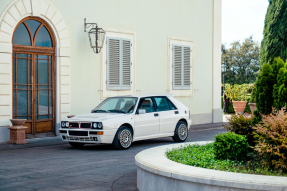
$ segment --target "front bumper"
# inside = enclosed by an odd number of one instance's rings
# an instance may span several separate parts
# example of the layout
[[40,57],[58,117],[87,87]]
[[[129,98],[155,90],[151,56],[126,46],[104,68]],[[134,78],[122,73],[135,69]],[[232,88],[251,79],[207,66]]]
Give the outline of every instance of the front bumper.
[[[59,133],[63,141],[73,142],[86,143],[112,143],[117,130],[118,129],[104,130],[89,129],[73,128],[60,128],[59,131]],[[98,135],[97,132],[101,132],[102,135]]]

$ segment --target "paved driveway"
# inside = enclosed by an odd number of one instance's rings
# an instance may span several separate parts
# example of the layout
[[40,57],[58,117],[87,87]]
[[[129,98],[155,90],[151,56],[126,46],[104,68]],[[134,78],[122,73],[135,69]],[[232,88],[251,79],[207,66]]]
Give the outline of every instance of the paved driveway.
[[[174,143],[172,138],[162,138],[135,142],[130,149],[122,151],[114,150],[111,145],[89,145],[79,149],[72,148],[69,144],[61,142],[56,138],[51,141],[50,145],[41,143],[22,146],[16,146],[0,145],[0,191],[5,190],[14,191],[19,190],[23,191],[28,190],[83,190],[95,190],[104,191],[108,190],[129,191],[133,191],[137,190],[136,183],[136,167],[134,158],[137,153],[145,149],[166,144],[170,144]],[[199,125],[189,131],[189,136],[187,141],[203,141],[212,140],[214,135],[225,132],[220,126],[220,124],[211,124],[209,125]],[[47,143],[48,138],[44,139]]]

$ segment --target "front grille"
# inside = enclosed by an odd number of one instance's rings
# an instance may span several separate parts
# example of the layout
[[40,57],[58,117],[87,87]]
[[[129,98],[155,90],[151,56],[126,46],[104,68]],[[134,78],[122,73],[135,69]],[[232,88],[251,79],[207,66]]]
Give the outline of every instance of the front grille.
[[78,136],[88,136],[88,131],[69,131],[69,135]]
[[66,137],[66,140],[77,141],[98,141],[96,140],[95,140],[91,137],[86,138],[82,137]]
[[80,124],[81,128],[91,128],[91,123],[82,123]]
[[69,127],[75,128],[79,128],[79,123],[77,122],[69,122]]

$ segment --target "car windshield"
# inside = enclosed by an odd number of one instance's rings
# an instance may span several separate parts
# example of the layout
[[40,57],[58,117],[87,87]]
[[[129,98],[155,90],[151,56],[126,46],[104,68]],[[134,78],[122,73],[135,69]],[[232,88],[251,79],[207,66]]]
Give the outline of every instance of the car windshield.
[[137,100],[137,98],[131,97],[115,97],[113,98],[108,98],[105,100],[98,106],[93,110],[92,109],[92,113],[132,113],[134,110],[135,105]]

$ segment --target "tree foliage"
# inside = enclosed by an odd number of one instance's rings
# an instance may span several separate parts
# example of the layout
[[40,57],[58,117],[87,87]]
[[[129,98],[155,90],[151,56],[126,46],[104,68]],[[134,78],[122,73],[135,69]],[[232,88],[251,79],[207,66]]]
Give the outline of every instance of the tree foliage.
[[264,63],[271,63],[274,59],[276,57],[280,57],[284,60],[286,60],[287,58],[287,22],[287,1],[285,0],[271,0],[273,1],[269,1],[269,4],[266,15],[263,35],[264,35],[261,45],[260,59],[260,63],[261,67]]
[[232,43],[230,48],[226,48],[226,46],[222,44],[222,65],[226,65],[226,72],[224,77],[225,83],[234,84],[242,84],[247,83],[247,84],[255,82],[256,78],[256,73],[259,69],[259,57],[260,47],[258,43],[253,40],[252,36],[248,38],[247,38],[241,43],[240,41],[236,41]]

